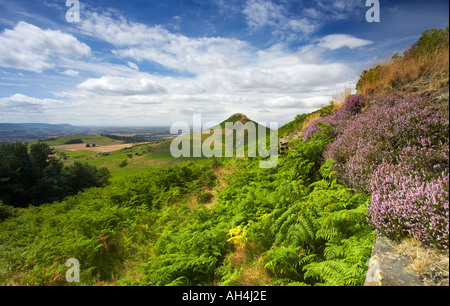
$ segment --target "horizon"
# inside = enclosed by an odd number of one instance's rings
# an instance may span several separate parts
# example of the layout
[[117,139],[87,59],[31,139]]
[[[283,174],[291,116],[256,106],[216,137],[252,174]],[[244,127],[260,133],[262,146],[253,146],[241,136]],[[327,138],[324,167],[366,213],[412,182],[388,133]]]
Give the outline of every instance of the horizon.
[[[169,125],[91,125],[79,124],[79,125],[67,123],[61,122],[63,123],[57,123],[35,122],[0,122],[0,124],[13,124],[18,125],[37,124],[57,126],[60,125],[67,125],[78,128],[78,127],[83,128],[90,128],[88,127],[97,128],[166,128],[170,129],[172,127],[176,127],[178,122],[174,122]],[[208,127],[225,122],[233,117],[237,115],[242,115],[253,121],[251,118],[242,113],[235,113],[223,119],[218,122],[207,122],[206,124],[202,125],[204,129],[208,129]],[[189,124],[191,125],[191,129],[193,129],[194,124],[198,122],[191,122],[195,120],[194,116]],[[257,123],[266,126],[267,122],[260,122],[254,121]]]
[[66,7],[66,0],[45,0],[41,2],[22,0],[12,2],[0,0],[0,123],[33,123],[66,124],[83,127],[170,127],[173,123],[182,121],[191,123],[193,114],[201,114],[205,121],[224,121],[231,114],[242,113],[258,123],[278,122],[280,127],[294,119],[299,114],[315,111],[330,101],[332,96],[346,88],[354,89],[361,72],[395,53],[401,53],[415,43],[424,30],[443,27],[449,24],[449,1],[394,1],[380,0],[380,22],[368,22],[365,15],[371,7],[366,6],[366,1],[239,0],[187,1],[142,1],[70,0],[74,4],[79,3],[79,21],[70,19],[78,16],[67,14],[77,6]]

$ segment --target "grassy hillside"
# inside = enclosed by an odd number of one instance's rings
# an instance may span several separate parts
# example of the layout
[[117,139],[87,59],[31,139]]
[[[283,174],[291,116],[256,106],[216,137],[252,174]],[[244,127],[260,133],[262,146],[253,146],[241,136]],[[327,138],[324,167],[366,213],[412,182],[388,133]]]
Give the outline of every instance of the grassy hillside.
[[148,144],[140,144],[127,148],[123,148],[112,152],[98,153],[82,150],[72,152],[70,151],[56,151],[59,156],[64,158],[65,163],[69,164],[75,161],[86,162],[90,165],[105,167],[109,169],[113,178],[114,179],[137,174],[147,171],[150,167],[157,167],[177,163],[181,161],[172,157],[170,153],[170,141],[165,141],[163,142]]
[[423,94],[427,92],[437,94],[448,93],[449,71],[449,26],[444,29],[433,29],[425,31],[421,37],[411,48],[407,50],[401,55],[397,54],[372,68],[363,72],[357,85],[358,93],[375,96],[385,95],[394,92],[404,91],[415,92],[419,94]]
[[[423,247],[448,254],[449,198],[449,147],[448,118],[444,106],[448,107],[448,65],[434,63],[432,59],[444,57],[445,49],[425,48],[430,43],[437,47],[449,36],[447,30],[425,32],[417,46],[392,63],[373,68],[376,74],[402,62],[409,63],[408,54],[417,49],[419,61],[430,58],[422,73],[410,80],[415,85],[441,79],[434,87],[405,92],[410,86],[405,77],[399,91],[388,89],[378,78],[372,79],[363,72],[358,88],[360,92],[311,114],[299,115],[295,121],[281,128],[281,135],[301,130],[302,138],[291,141],[289,150],[274,169],[260,169],[258,158],[223,158],[197,159],[173,165],[163,165],[162,160],[173,161],[168,155],[169,142],[142,145],[103,156],[84,156],[78,158],[93,164],[115,167],[116,177],[108,187],[90,189],[58,202],[25,209],[16,209],[0,204],[0,285],[65,285],[66,259],[77,258],[81,266],[80,282],[71,285],[304,285],[350,286],[363,284],[376,233],[395,240],[416,239]],[[119,172],[142,169],[143,165],[150,166],[146,172],[126,177]],[[243,120],[245,116],[237,115],[230,120]],[[128,165],[118,166],[125,159]]]

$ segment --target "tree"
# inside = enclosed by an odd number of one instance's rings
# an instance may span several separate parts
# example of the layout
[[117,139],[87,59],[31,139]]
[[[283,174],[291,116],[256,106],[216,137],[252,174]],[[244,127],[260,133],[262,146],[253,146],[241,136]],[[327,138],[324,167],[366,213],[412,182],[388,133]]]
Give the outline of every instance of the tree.
[[33,167],[33,169],[39,172],[42,172],[48,165],[50,156],[54,153],[53,149],[50,148],[48,144],[44,143],[37,143],[35,144],[31,145],[29,154]]
[[100,168],[76,161],[73,165],[68,166],[63,169],[63,183],[67,186],[67,190],[69,194],[75,194],[84,189],[92,187],[101,187],[107,185],[111,176],[109,170],[104,167]]
[[75,194],[84,189],[105,186],[110,178],[110,173],[108,169],[104,168],[98,168],[77,162],[70,166],[65,167],[61,161],[53,156],[54,152],[46,143],[38,143],[31,146],[29,151],[26,143],[15,143],[13,144],[0,144],[0,199],[6,205],[18,207],[25,207],[31,204],[34,205],[60,200],[68,195]]
[[17,142],[12,144],[0,144],[0,184],[0,198],[5,204],[22,207],[27,204],[31,188],[35,180],[35,175],[33,169],[33,165],[29,155],[27,145],[24,143]]

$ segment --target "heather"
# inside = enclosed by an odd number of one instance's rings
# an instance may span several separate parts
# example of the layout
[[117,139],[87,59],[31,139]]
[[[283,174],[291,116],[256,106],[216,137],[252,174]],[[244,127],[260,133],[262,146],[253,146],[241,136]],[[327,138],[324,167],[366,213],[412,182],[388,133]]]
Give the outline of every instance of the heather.
[[368,215],[368,221],[379,233],[396,240],[406,237],[414,237],[420,240],[424,246],[448,250],[448,199],[449,147],[448,122],[445,116],[434,110],[431,104],[424,99],[405,93],[398,93],[379,98],[372,102],[372,106],[362,112],[364,97],[360,95],[349,98],[344,108],[332,115],[317,120],[305,130],[304,138],[309,138],[323,128],[324,124],[333,128],[331,133],[336,139],[324,151],[324,157],[337,161],[333,168],[341,174],[340,181],[346,186],[351,187],[371,195]]
[[355,115],[359,114],[364,106],[365,106],[368,99],[365,95],[356,95],[348,98],[345,102],[344,106],[333,114],[320,118],[314,120],[303,130],[302,139],[307,142],[311,137],[317,133],[322,130],[324,124],[332,126],[331,134],[336,136],[344,132],[346,128],[347,124],[349,124]]
[[445,148],[448,144],[448,123],[444,116],[435,112],[425,100],[408,94],[394,94],[379,99],[372,107],[362,114],[355,116],[349,125],[345,118],[346,129],[327,149],[323,156],[338,161],[337,168],[341,174],[343,180],[346,184],[368,192],[371,191],[369,183],[372,174],[385,159],[396,165],[400,158],[407,158],[409,163],[413,163],[419,167],[428,169],[430,174],[441,171],[446,167],[448,159],[446,159]]
[[425,175],[419,171],[404,171],[409,167],[402,165],[382,164],[374,174],[370,183],[372,190],[371,204],[368,213],[368,221],[376,228],[378,233],[396,240],[406,237],[414,237],[426,247],[442,249],[448,251],[449,237],[449,175],[448,171],[439,174],[430,179],[426,179]]

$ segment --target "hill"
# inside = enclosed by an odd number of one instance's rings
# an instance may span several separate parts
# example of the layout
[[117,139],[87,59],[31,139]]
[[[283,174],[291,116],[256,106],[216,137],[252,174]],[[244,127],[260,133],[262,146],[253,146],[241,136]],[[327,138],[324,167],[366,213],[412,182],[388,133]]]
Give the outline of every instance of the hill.
[[68,124],[55,124],[33,123],[0,123],[0,141],[17,141],[19,140],[26,141],[30,139],[38,139],[52,136],[56,134],[62,134],[71,133],[78,128]]
[[[90,189],[56,202],[20,209],[0,204],[0,285],[96,285],[209,286],[213,285],[260,286],[272,285],[311,286],[359,286],[364,284],[368,261],[378,234],[396,241],[411,241],[434,252],[448,255],[449,201],[449,121],[445,110],[448,105],[448,66],[441,59],[449,56],[445,48],[439,48],[448,37],[447,29],[425,32],[418,46],[396,59],[361,75],[357,94],[347,96],[311,114],[300,115],[292,122],[280,129],[280,136],[298,133],[302,137],[289,141],[289,147],[275,168],[261,169],[258,158],[203,158],[149,169],[144,173],[114,180],[107,186]],[[396,85],[368,75],[393,69],[388,65],[413,64],[408,57],[415,50],[422,50],[412,57],[424,69],[415,77],[407,76]],[[80,263],[80,283],[69,283],[65,277],[67,270],[65,263],[72,257]],[[250,120],[241,113],[226,119],[231,123]],[[425,84],[414,92],[410,84]],[[169,142],[159,144],[168,153]]]
[[[205,130],[189,134],[184,134],[174,140],[171,146],[171,150],[175,152],[174,156],[193,157],[210,157],[213,155],[216,157],[222,157],[224,156],[231,157],[235,156],[242,157],[250,155],[256,157],[258,148],[258,144],[263,142],[263,137],[267,147],[270,138],[271,130],[250,119],[243,114],[238,113],[231,116],[220,123]],[[182,147],[189,147],[189,150],[183,150]]]

